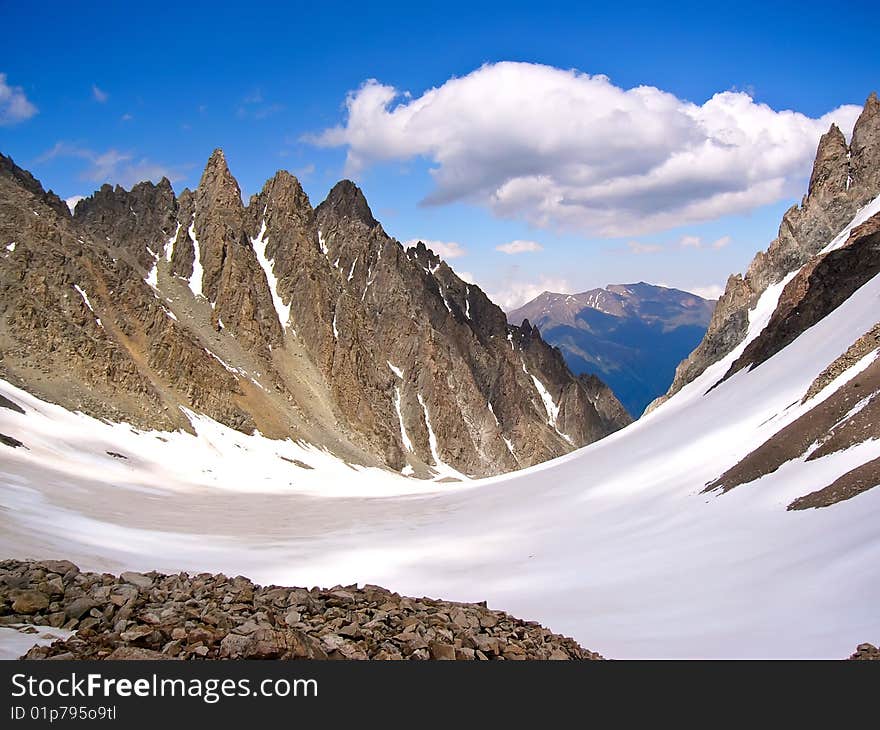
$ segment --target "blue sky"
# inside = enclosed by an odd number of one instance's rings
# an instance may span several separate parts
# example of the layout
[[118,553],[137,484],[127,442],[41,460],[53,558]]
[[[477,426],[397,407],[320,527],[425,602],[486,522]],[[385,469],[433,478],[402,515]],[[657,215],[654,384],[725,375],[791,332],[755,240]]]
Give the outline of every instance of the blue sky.
[[[247,197],[280,167],[297,174],[315,205],[343,175],[356,179],[388,232],[402,241],[418,238],[444,243],[452,264],[509,307],[542,289],[577,291],[607,284],[646,280],[705,292],[717,288],[774,237],[782,212],[803,194],[816,137],[832,120],[851,125],[854,110],[880,82],[880,56],[876,53],[877,15],[871,4],[741,3],[707,10],[703,3],[600,5],[584,3],[337,3],[325,5],[197,4],[175,7],[111,4],[42,4],[39,17],[23,3],[1,2],[0,8],[8,38],[0,52],[0,148],[64,197],[87,194],[106,181],[130,186],[136,178],[170,176],[177,191],[195,185],[211,149],[221,145]],[[541,248],[511,255],[495,248],[515,241],[531,242],[507,248]]]

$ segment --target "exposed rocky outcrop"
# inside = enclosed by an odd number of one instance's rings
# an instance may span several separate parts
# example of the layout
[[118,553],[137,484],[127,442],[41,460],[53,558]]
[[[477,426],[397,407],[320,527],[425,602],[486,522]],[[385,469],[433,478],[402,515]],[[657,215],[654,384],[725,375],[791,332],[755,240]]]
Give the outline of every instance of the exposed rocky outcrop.
[[880,660],[880,649],[869,643],[864,643],[859,645],[854,653],[848,658],[851,660]]
[[837,503],[854,497],[870,489],[880,485],[880,457],[859,466],[842,475],[828,486],[798,498],[788,505],[787,510],[798,510],[827,507]]
[[[707,486],[705,491],[720,489],[725,492],[737,486],[751,482],[778,469],[787,462],[797,458],[813,460],[844,450],[875,437],[880,430],[880,362],[876,359],[867,368],[852,377],[836,391],[776,434]],[[826,506],[855,496],[877,485],[880,480],[876,459],[844,475],[827,487],[798,499],[790,505],[791,509]]]
[[339,183],[315,210],[296,179],[286,172],[278,172],[246,206],[221,150],[210,157],[197,189],[176,196],[168,182],[137,184],[131,191],[105,186],[76,206],[75,215],[6,157],[0,166],[0,240],[16,243],[0,250],[0,376],[64,407],[150,429],[192,429],[187,411],[199,412],[238,430],[310,442],[354,463],[388,467],[418,476],[485,476],[535,464],[607,435],[624,424],[608,389],[587,390],[568,370],[560,355],[530,327],[512,327],[478,287],[465,283],[423,244],[406,251],[375,219],[360,189],[348,180]]
[[836,236],[863,206],[880,194],[880,105],[876,93],[871,93],[855,126],[849,146],[840,130],[834,124],[820,140],[807,194],[799,206],[794,206],[785,213],[777,236],[768,249],[757,254],[744,276],[737,275],[730,278],[703,341],[679,367],[667,395],[655,402],[654,407],[700,375],[707,367],[723,358],[744,339],[748,324],[748,311],[766,289],[802,266]]
[[816,395],[840,375],[870,353],[880,348],[880,320],[871,329],[862,336],[820,373],[811,384],[801,402],[804,403]]
[[845,245],[828,253],[816,256],[799,270],[782,291],[777,306],[764,330],[750,343],[731,366],[723,379],[727,379],[741,369],[757,367],[795,340],[801,333],[818,322],[843,303],[859,288],[880,272],[880,214],[853,230]]
[[30,649],[27,659],[399,659],[496,660],[549,659],[553,660],[602,659],[570,639],[553,633],[534,622],[524,621],[481,604],[456,603],[428,598],[407,598],[377,586],[338,586],[328,589],[260,586],[241,576],[140,573],[128,572],[119,576],[82,572],[69,561],[0,561],[0,626],[29,624],[76,630],[74,637]]

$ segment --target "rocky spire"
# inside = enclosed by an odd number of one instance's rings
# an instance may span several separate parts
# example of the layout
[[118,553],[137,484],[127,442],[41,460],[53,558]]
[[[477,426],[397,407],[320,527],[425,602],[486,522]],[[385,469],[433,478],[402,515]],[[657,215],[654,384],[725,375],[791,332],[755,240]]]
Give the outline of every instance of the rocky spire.
[[338,220],[346,217],[358,220],[370,227],[378,225],[362,192],[356,184],[346,179],[337,183],[330,192],[327,198],[317,208],[318,217],[334,218]]
[[875,91],[866,100],[863,110],[854,127],[850,148],[852,185],[858,197],[863,203],[873,198],[880,187],[880,101]]
[[849,171],[848,149],[844,135],[836,125],[832,124],[828,132],[820,138],[808,189],[808,195],[820,194],[827,191],[832,193],[842,190],[846,190]]

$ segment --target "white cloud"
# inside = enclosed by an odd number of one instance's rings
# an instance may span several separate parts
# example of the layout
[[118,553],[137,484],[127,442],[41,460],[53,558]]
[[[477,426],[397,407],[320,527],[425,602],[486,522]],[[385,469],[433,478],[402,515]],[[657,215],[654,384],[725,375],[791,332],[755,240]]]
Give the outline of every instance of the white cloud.
[[121,116],[121,121],[126,122],[130,121],[134,119],[134,116],[130,113],[126,113]]
[[530,301],[545,291],[560,293],[572,293],[571,287],[567,280],[542,276],[536,281],[525,281],[509,280],[488,295],[491,300],[507,312],[515,309]]
[[0,126],[9,126],[27,120],[38,113],[37,107],[28,100],[22,88],[18,86],[11,86],[7,84],[7,77],[6,73],[0,73]]
[[37,159],[37,163],[44,163],[59,157],[78,158],[84,160],[88,163],[86,167],[80,174],[79,179],[96,183],[113,183],[128,188],[139,182],[147,180],[157,182],[164,176],[173,182],[185,176],[181,168],[175,168],[154,162],[145,157],[137,157],[134,153],[121,151],[111,148],[101,153],[78,145],[65,142],[57,142],[53,147],[44,153]]
[[467,252],[459,242],[445,242],[441,241],[415,238],[408,240],[403,244],[405,248],[413,247],[422,242],[437,255],[444,259],[453,259],[465,256]]
[[637,255],[658,253],[663,250],[663,246],[656,244],[647,244],[632,240],[626,244],[630,252]]
[[685,290],[705,299],[718,299],[724,291],[724,286],[715,284],[705,286],[691,287]]
[[79,195],[75,195],[64,200],[69,209],[72,215],[77,203],[82,200],[87,196]]
[[515,240],[508,243],[497,246],[495,249],[509,255],[514,255],[527,252],[537,252],[543,250],[543,246],[537,242],[529,240]]
[[701,237],[692,235],[684,235],[679,241],[679,247],[684,248],[693,248],[700,249],[705,248],[720,249],[725,247],[731,243],[732,239],[729,235],[723,236],[711,242],[704,242]]
[[438,204],[464,200],[480,203],[502,218],[521,218],[534,225],[608,236],[638,235],[733,214],[799,194],[806,180],[819,138],[833,120],[848,135],[860,110],[857,106],[842,106],[817,119],[792,111],[776,111],[741,91],[719,92],[700,106],[648,85],[623,90],[606,77],[534,64],[506,62],[486,65],[461,78],[453,78],[417,97],[371,79],[347,96],[345,123],[304,139],[321,146],[347,146],[347,175],[352,176],[373,163],[424,157],[433,162],[434,189],[425,202]]
[[93,84],[92,87],[92,93],[94,100],[98,102],[103,104],[107,101],[109,97],[108,93],[100,89],[97,85]]

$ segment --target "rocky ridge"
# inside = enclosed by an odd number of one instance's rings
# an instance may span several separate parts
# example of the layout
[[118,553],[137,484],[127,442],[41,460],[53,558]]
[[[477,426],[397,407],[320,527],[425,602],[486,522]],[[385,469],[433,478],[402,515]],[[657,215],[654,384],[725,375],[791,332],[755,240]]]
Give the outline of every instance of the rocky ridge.
[[478,287],[464,282],[423,244],[406,250],[375,219],[359,187],[341,181],[315,209],[295,177],[281,170],[246,205],[220,149],[210,158],[197,188],[175,195],[168,180],[140,183],[129,191],[107,185],[77,204],[74,213],[7,157],[0,164],[0,377],[65,407],[144,429],[193,430],[191,412],[203,414],[237,430],[312,443],[352,463],[388,468],[421,477],[450,478],[491,475],[539,463],[607,435],[626,424],[610,391],[589,393],[532,326],[513,327]]
[[[810,461],[846,450],[875,438],[880,428],[880,360],[876,355],[880,340],[880,322],[877,322],[828,365],[812,382],[800,400],[800,404],[817,403],[706,486],[706,491],[720,489],[725,492],[737,486],[751,482],[780,468],[789,461],[800,458]],[[793,276],[781,292],[778,305],[762,332],[746,347],[719,383],[741,370],[757,367],[795,340],[800,334],[824,318],[857,290],[880,273],[880,213],[852,229],[848,238],[839,246],[816,256]],[[831,483],[798,498],[788,505],[789,510],[823,508],[854,497],[880,485],[880,459],[872,459],[842,474]],[[821,392],[849,370],[858,366],[859,370],[830,394],[817,398]]]
[[709,366],[720,360],[742,342],[748,328],[748,312],[765,290],[805,264],[842,230],[858,211],[880,194],[880,102],[875,92],[868,97],[854,128],[850,144],[835,124],[820,139],[807,193],[799,205],[792,206],[784,215],[777,237],[766,250],[757,254],[744,275],[732,275],[728,280],[725,291],[719,300],[705,336],[700,344],[678,368],[668,393],[653,403],[649,409],[655,407],[700,375]]
[[523,621],[481,604],[456,603],[426,598],[407,598],[377,586],[338,586],[328,589],[260,586],[243,577],[125,572],[120,576],[82,572],[71,562],[60,560],[28,561],[0,560],[0,626],[49,626],[77,631],[73,637],[30,649],[25,659],[257,659],[445,660],[602,659],[598,654],[581,648],[574,640],[554,634],[535,622]]

